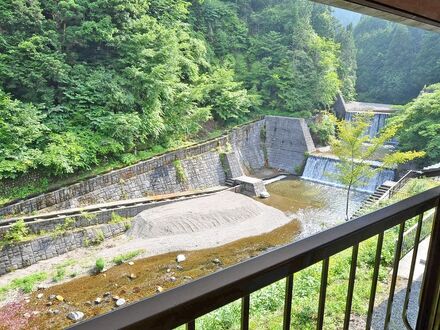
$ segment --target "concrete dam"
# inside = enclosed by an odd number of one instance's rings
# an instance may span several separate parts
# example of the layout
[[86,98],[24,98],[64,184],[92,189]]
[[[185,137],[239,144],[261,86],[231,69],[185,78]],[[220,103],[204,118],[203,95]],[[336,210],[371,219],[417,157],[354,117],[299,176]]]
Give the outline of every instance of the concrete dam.
[[[181,222],[190,224],[189,229],[197,231],[188,233],[193,239],[185,238],[184,243],[192,242],[198,234],[205,244],[211,244],[203,230],[217,230],[219,225],[231,225],[221,233],[235,234],[231,236],[223,235],[223,242],[228,242],[241,235],[254,231],[255,235],[289,222],[289,217],[273,208],[266,209],[250,205],[243,209],[246,203],[257,202],[246,197],[219,191],[229,189],[227,185],[231,180],[241,184],[231,189],[246,195],[261,196],[252,189],[260,186],[266,191],[263,181],[253,176],[269,168],[272,176],[276,173],[292,174],[298,177],[302,174],[304,179],[328,185],[337,185],[329,179],[336,170],[337,160],[314,156],[315,147],[305,120],[293,118],[266,116],[265,118],[233,129],[221,137],[189,147],[166,153],[124,168],[117,170],[41,195],[7,205],[0,209],[0,214],[4,219],[0,221],[0,236],[4,235],[18,219],[23,219],[29,231],[35,238],[3,247],[0,253],[0,274],[31,265],[89,245],[95,245],[127,232],[131,226],[131,219],[145,215],[143,226],[155,228],[158,233],[172,231],[181,227],[181,223],[177,224],[176,219],[183,217]],[[395,174],[391,171],[384,171],[365,186],[365,191],[371,191]],[[290,190],[286,194],[294,199],[309,195],[308,187],[304,185],[304,190],[293,196]],[[195,219],[192,203],[199,205],[204,201],[208,204],[199,213]],[[224,202],[228,195],[235,203],[210,203],[206,201],[220,199]],[[171,210],[168,222],[162,217],[164,210]],[[185,205],[189,208],[186,216],[180,208]],[[303,205],[311,204],[309,198],[304,198]],[[214,211],[216,204],[224,206]],[[247,223],[251,224],[244,231],[243,226]],[[153,240],[167,240],[155,236]],[[157,223],[151,224],[153,218]],[[235,231],[230,229],[237,226]]]
[[266,116],[265,118],[236,128],[218,138],[186,148],[166,153],[124,168],[112,171],[72,185],[28,199],[15,202],[0,208],[0,218],[12,215],[46,212],[74,208],[81,208],[89,205],[189,191],[200,191],[205,189],[224,185],[228,179],[252,174],[256,170],[266,167],[280,170],[288,173],[300,175],[306,159],[306,154],[314,151],[315,147],[305,120],[301,119],[272,116]]

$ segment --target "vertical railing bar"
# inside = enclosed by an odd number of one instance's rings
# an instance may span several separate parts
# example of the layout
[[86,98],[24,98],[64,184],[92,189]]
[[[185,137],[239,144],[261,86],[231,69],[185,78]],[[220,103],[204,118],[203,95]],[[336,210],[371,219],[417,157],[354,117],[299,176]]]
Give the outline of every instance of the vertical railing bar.
[[412,257],[410,271],[408,278],[407,287],[405,298],[403,306],[402,315],[403,323],[407,329],[412,330],[412,328],[408,320],[407,313],[412,287],[413,278],[414,274],[415,266],[417,259],[418,250],[423,220],[423,213],[419,215],[414,242],[413,254]]
[[440,297],[439,295],[440,275],[440,268],[436,265],[440,259],[440,198],[438,201],[433,220],[433,224],[425,267],[424,279],[422,283],[420,305],[417,320],[416,329],[421,329],[425,330],[435,329],[435,325],[439,323],[440,315],[437,314]]
[[323,329],[324,314],[325,308],[325,304],[327,285],[328,276],[329,262],[329,258],[327,258],[323,260],[322,264],[321,283],[319,299],[318,316],[317,325],[317,329],[319,330]]
[[354,245],[352,251],[352,255],[350,271],[348,288],[347,293],[346,305],[344,323],[343,328],[344,330],[348,330],[350,321],[352,302],[355,280],[357,264],[358,252],[359,248],[359,244],[355,244],[357,245]]
[[191,321],[186,324],[186,330],[195,330],[195,320]]
[[370,293],[370,298],[368,311],[367,315],[366,326],[366,330],[369,330],[371,327],[372,319],[374,308],[375,299],[377,287],[377,284],[381,259],[381,255],[384,237],[384,233],[383,232],[378,235],[377,245],[376,248],[375,263],[373,272],[372,283]]
[[283,320],[283,330],[290,330],[291,314],[292,303],[293,295],[293,285],[294,275],[292,274],[286,278],[285,295],[284,309]]
[[402,245],[403,239],[403,235],[405,227],[405,222],[400,224],[398,238],[396,246],[393,265],[393,269],[390,287],[390,290],[388,298],[387,308],[385,317],[384,330],[387,330],[389,325],[390,320],[392,311],[392,307],[394,299],[395,288],[397,280],[398,267],[399,265]]
[[243,297],[241,301],[241,325],[240,329],[243,330],[249,330],[249,319],[250,301],[250,297],[251,296],[247,295]]

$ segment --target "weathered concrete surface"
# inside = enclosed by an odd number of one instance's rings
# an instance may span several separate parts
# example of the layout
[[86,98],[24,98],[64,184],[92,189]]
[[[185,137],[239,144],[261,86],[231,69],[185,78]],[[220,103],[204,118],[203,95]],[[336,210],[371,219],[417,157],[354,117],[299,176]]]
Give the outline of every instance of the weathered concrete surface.
[[263,180],[257,178],[245,176],[241,176],[239,177],[233,178],[234,182],[239,185],[239,192],[248,196],[253,197],[258,197],[264,195],[268,196],[269,194],[266,189]]
[[[197,145],[167,153],[125,168],[107,173],[64,188],[6,206],[0,209],[0,216],[6,216],[12,214],[27,214],[38,211],[48,212],[55,210],[78,207],[99,203],[193,190],[198,190],[220,185],[224,185],[227,175],[235,176],[251,174],[253,170],[268,166],[285,170],[291,173],[302,166],[304,159],[304,153],[312,151],[314,147],[308,130],[304,120],[291,118],[267,116],[266,118],[234,129],[226,135]],[[185,180],[178,179],[174,163],[176,160],[180,161],[184,173]]]
[[268,166],[272,168],[281,169],[290,173],[298,174],[299,170],[303,168],[306,158],[306,154],[315,151],[315,147],[306,123],[304,119],[290,118],[271,116],[266,116],[266,144],[268,159]]
[[244,173],[242,167],[238,158],[235,152],[232,152],[224,154],[223,161],[223,168],[224,166],[226,176],[228,179],[241,176],[245,174]]

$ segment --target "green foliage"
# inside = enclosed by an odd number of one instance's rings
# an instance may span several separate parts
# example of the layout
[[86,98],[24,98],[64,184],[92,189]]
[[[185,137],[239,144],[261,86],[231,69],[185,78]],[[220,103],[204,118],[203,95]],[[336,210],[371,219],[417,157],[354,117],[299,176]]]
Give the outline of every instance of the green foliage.
[[250,107],[259,103],[257,95],[251,95],[244,89],[241,82],[234,81],[234,72],[232,69],[222,68],[218,68],[211,73],[202,77],[203,83],[201,89],[202,96],[204,95],[202,103],[211,109],[213,114],[214,119],[224,121],[236,121],[244,118]]
[[91,221],[95,219],[96,219],[97,214],[95,213],[81,212],[81,216],[85,219],[90,222]]
[[0,152],[0,180],[6,178],[12,178],[37,166],[39,156],[41,152],[36,146],[37,141],[41,138],[46,129],[42,122],[43,116],[39,110],[31,104],[27,104],[13,99],[2,91],[0,86],[0,143],[1,147]]
[[440,53],[440,37],[437,33],[425,31],[400,24],[390,22],[367,16],[363,16],[354,29],[354,33],[357,50],[357,80],[356,89],[360,100],[368,102],[375,102],[395,104],[403,104],[416,97],[423,86],[438,82],[440,71],[440,64],[438,60]]
[[99,245],[100,244],[104,241],[105,237],[105,236],[102,230],[98,229],[95,232],[95,236],[93,240],[93,244],[95,245]]
[[29,230],[27,226],[24,221],[23,219],[16,221],[8,230],[4,235],[2,239],[2,245],[5,244],[11,244],[23,241],[27,238],[29,234]]
[[186,174],[182,164],[181,160],[177,160],[173,161],[173,163],[174,169],[175,167],[177,181],[181,183],[185,183],[187,180]]
[[196,36],[188,22],[188,2],[182,1],[142,2],[130,1],[109,5],[100,0],[79,0],[74,3],[59,3],[53,0],[29,3],[8,0],[1,4],[0,18],[1,28],[0,41],[0,142],[5,147],[0,153],[0,179],[13,178],[34,168],[44,172],[58,175],[85,170],[108,159],[134,151],[139,147],[148,148],[155,144],[176,139],[187,138],[196,133],[202,123],[211,117],[211,111],[227,120],[247,111],[251,103],[246,90],[234,78],[234,70],[225,68],[222,64],[211,65],[208,59],[205,42]]
[[[317,108],[328,108],[340,87],[348,100],[353,94],[355,65],[352,34],[333,18],[329,7],[302,0],[273,0],[256,4],[249,1],[234,2],[227,0],[190,1],[181,0],[108,2],[101,0],[77,0],[69,3],[52,0],[32,2],[6,0],[0,6],[0,142],[0,179],[24,177],[31,169],[51,181],[53,176],[84,173],[94,168],[107,168],[132,164],[154,152],[147,151],[158,145],[166,147],[190,139],[198,132],[202,124],[212,118],[221,124],[237,123],[262,112],[283,113],[306,118]],[[40,192],[38,188],[30,187],[21,191],[6,191],[1,201],[25,195],[27,191]]]
[[440,84],[435,84],[425,88],[419,96],[411,102],[404,106],[397,112],[396,117],[392,119],[394,123],[401,125],[402,129],[397,132],[397,136],[399,141],[399,148],[404,151],[411,150],[422,150],[426,152],[426,156],[423,161],[427,164],[432,163],[436,163],[440,161]]
[[96,269],[98,273],[100,273],[104,270],[105,266],[105,260],[102,258],[98,258],[95,263]]
[[[56,266],[56,271],[52,278],[53,281],[55,282],[59,282],[63,280],[66,277],[67,273],[67,268],[77,263],[72,258],[61,263]],[[71,273],[70,276],[73,277],[73,276],[71,275],[75,273]]]
[[[294,282],[291,329],[315,329],[321,277],[321,262],[294,274]],[[340,329],[344,320],[348,281],[352,256],[352,249],[347,249],[331,257],[329,268],[324,326],[325,329]],[[279,329],[283,319],[283,314],[285,290],[285,280],[281,280],[251,294],[250,305],[251,321],[250,328],[255,329]],[[371,286],[371,281],[375,260],[377,241],[377,236],[360,243],[357,264],[356,276],[353,296],[352,315],[366,315],[368,308]],[[208,314],[198,319],[198,325],[203,329],[238,329],[240,325],[240,301],[235,301]],[[394,260],[395,247],[398,234],[398,225],[385,232],[382,250],[377,291],[377,297],[386,297],[389,291],[390,270]],[[404,187],[405,193],[390,200],[389,203],[394,203],[408,196],[407,191],[411,194],[431,187],[434,181],[423,179],[423,182],[410,183]],[[406,229],[412,226],[414,221],[407,221]],[[428,222],[422,226],[431,229]],[[409,239],[413,245],[414,240]],[[376,206],[380,208],[384,206]]]
[[383,129],[378,136],[372,138],[367,134],[365,134],[373,116],[373,113],[361,113],[354,116],[353,121],[337,120],[333,117],[337,127],[337,138],[331,138],[330,142],[332,153],[338,157],[339,161],[337,165],[338,171],[335,176],[338,182],[347,187],[346,214],[346,219],[349,220],[348,211],[350,192],[353,187],[361,186],[365,184],[367,180],[385,168],[391,168],[417,158],[425,156],[423,151],[398,151],[387,153],[383,158],[379,166],[372,167],[370,161],[380,148],[388,141],[395,136],[398,129],[397,125],[390,125]]
[[52,232],[51,231],[51,236],[54,237],[63,235],[65,232],[74,228],[75,228],[76,219],[74,218],[69,217],[65,218],[63,223],[57,224]]
[[114,212],[112,212],[111,219],[109,223],[112,224],[119,223],[123,223],[124,225],[125,230],[128,230],[131,226],[131,222],[132,218],[129,218],[123,217]]
[[111,219],[109,223],[119,223],[129,221],[132,219],[121,216],[118,214],[114,212],[112,212],[111,217]]
[[316,142],[321,145],[328,145],[331,138],[335,136],[335,124],[333,118],[331,114],[327,112],[323,112],[319,114],[309,126],[312,134],[315,138]]
[[53,277],[52,280],[55,282],[59,282],[63,280],[65,278],[66,274],[66,269],[63,267],[59,267],[61,268],[57,268],[56,273]]
[[125,262],[129,261],[133,259],[139,255],[145,252],[145,250],[141,249],[132,251],[122,254],[119,255],[114,258],[113,261],[116,265],[119,265]]
[[33,290],[36,284],[43,281],[48,278],[47,277],[47,273],[43,272],[38,272],[33,274],[18,278],[13,279],[8,285],[1,287],[0,288],[0,293],[1,295],[11,290],[21,289],[24,293],[31,293]]

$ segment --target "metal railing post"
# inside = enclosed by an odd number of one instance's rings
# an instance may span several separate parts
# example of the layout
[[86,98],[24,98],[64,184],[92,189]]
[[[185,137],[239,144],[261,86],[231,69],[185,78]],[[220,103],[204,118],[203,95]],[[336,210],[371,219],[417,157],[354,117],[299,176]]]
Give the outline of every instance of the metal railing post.
[[438,315],[438,310],[440,298],[439,292],[440,282],[440,267],[437,266],[440,259],[440,200],[439,198],[434,217],[434,221],[431,235],[429,248],[425,268],[425,278],[423,282],[419,311],[417,320],[416,329],[421,330],[435,330],[435,324],[439,322],[440,315]]

